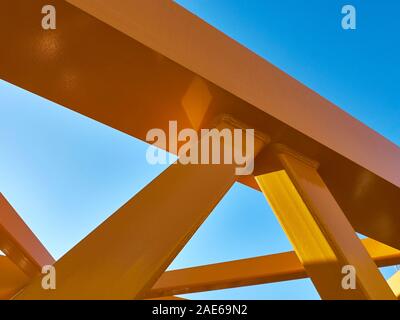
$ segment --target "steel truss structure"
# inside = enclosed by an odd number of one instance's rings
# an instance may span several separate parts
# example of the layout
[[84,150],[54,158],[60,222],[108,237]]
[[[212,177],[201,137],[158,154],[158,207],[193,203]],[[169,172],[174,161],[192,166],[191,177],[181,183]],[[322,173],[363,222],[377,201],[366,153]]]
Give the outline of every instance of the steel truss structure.
[[[226,113],[267,138],[257,139],[254,176],[236,177],[234,165],[172,165],[59,260],[55,261],[2,195],[0,199],[0,248],[7,256],[0,256],[0,298],[9,299],[167,299],[179,294],[244,286],[310,277],[322,299],[398,299],[400,294],[400,272],[387,282],[376,267],[400,264],[400,201],[399,148],[291,77],[171,1],[121,0],[52,0],[57,10],[57,30],[43,30],[40,25],[40,13],[47,0],[3,0],[0,34],[4,47],[0,52],[0,78],[142,140],[150,128],[167,129],[169,120],[176,120],[182,128],[213,128],[217,118]],[[263,193],[296,251],[165,272],[167,268],[236,180]],[[41,267],[53,264],[57,271],[57,290],[44,290],[41,286]],[[356,271],[357,289],[345,291],[341,285],[342,267],[352,265]],[[360,241],[355,232],[370,237]]]

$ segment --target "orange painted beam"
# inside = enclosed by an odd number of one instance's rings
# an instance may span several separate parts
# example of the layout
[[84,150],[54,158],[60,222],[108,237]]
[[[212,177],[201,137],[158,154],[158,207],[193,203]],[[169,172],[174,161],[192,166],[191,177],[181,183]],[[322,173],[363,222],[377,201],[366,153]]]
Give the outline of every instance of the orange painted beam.
[[[66,0],[70,3],[159,53],[197,74],[275,118],[373,172],[400,188],[400,177],[397,173],[400,161],[400,149],[396,146],[299,82],[199,18],[173,1],[154,1],[138,0],[134,1],[118,0]],[[375,151],[383,152],[385,157]]]
[[[73,5],[61,0],[51,1],[57,7],[57,29],[49,31],[40,28],[41,8],[49,3],[45,0],[3,0],[0,24],[0,38],[7,42],[7,50],[0,50],[0,78],[140,139],[144,140],[149,129],[155,128],[168,129],[168,120],[178,120],[179,129],[191,127],[211,127],[210,120],[223,113],[227,113],[252,127],[268,134],[274,143],[283,143],[316,160],[321,164],[320,174],[352,224],[358,232],[400,249],[400,218],[398,213],[400,194],[400,179],[397,173],[400,160],[399,148],[275,67],[185,10],[172,1],[70,0]],[[253,179],[240,179],[245,184],[257,188]]]
[[6,256],[0,256],[0,298],[1,300],[5,299],[9,299],[25,286],[29,282],[30,278],[20,269]]
[[[309,277],[294,251],[246,259],[189,268],[177,270],[168,271],[163,274],[146,296],[152,297],[199,292],[224,289],[283,281],[299,279]],[[371,239],[364,239],[361,241],[379,268],[396,264],[400,264],[400,250],[395,249]]]
[[282,281],[298,279],[308,277],[297,256],[292,252],[286,252],[277,254],[233,261],[170,271],[165,272],[147,294],[146,297],[153,297],[215,290],[254,285]]
[[12,261],[29,276],[35,275],[41,271],[43,265],[52,265],[55,261],[50,254],[30,229],[24,222],[14,209],[0,192],[0,250],[4,252],[11,261]]
[[197,229],[235,181],[235,172],[234,165],[188,165],[177,164],[172,165],[73,248],[54,264],[57,274],[57,290],[42,290],[40,277],[32,281],[15,299],[140,299],[142,293],[150,289]]
[[369,238],[361,240],[368,253],[374,261],[378,267],[384,267],[389,266],[396,265],[400,264],[400,250],[394,248]]

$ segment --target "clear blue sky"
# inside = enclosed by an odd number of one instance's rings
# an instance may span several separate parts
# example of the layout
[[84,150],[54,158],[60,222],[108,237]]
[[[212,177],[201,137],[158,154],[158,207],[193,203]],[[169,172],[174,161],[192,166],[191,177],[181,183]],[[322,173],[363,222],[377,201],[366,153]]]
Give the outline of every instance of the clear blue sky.
[[[112,213],[167,167],[147,165],[145,155],[147,144],[2,81],[0,81],[0,189],[53,255],[59,258]],[[329,1],[313,0],[302,1],[294,0],[180,0],[179,3],[222,31],[296,78],[394,142],[400,145],[400,101],[399,62],[400,2],[396,0]],[[291,250],[291,246],[284,235],[261,193],[236,184],[228,193],[169,269],[192,266]],[[189,298],[318,299],[318,295],[308,279],[274,284],[188,295]],[[344,31],[341,27],[341,7],[349,2],[357,8],[357,31]],[[393,267],[383,269],[385,277],[395,272]]]

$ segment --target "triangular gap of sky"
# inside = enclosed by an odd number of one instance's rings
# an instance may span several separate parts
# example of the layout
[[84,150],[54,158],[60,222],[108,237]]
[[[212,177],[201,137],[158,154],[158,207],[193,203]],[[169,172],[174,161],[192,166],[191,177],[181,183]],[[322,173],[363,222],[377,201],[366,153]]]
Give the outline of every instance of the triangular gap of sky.
[[145,155],[148,144],[24,90],[4,81],[0,81],[0,190],[12,205],[57,260],[79,241],[164,170],[168,165],[148,165]]
[[[164,170],[167,166],[149,166],[144,156],[147,144],[0,80],[0,190],[54,256],[59,258],[131,197]],[[183,1],[179,2],[212,24],[349,112],[393,141],[399,143],[399,108],[397,75],[400,71],[395,59],[399,56],[399,46],[393,30],[399,30],[396,15],[399,10],[396,1],[353,1],[358,10],[358,29],[352,34],[340,29],[340,13],[341,1],[287,1],[225,1]],[[262,194],[236,183],[170,267],[171,269],[292,250]],[[318,295],[308,279],[272,284],[186,295],[190,298],[226,299],[318,299]],[[379,4],[379,11],[388,8],[384,20],[374,6]],[[394,267],[382,269],[386,277],[394,272]]]
[[[293,250],[291,245],[266,201],[262,193],[236,182],[232,187],[170,266],[169,270],[252,257],[289,251]],[[319,299],[319,296],[309,279],[304,279],[274,284],[270,284],[182,295],[182,297],[190,299]]]

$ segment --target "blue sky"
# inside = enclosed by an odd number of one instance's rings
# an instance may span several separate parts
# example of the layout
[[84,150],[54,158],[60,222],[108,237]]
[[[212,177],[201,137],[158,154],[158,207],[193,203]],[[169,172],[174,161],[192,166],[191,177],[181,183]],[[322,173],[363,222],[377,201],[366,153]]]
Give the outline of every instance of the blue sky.
[[[7,198],[53,255],[59,258],[112,213],[167,167],[147,164],[145,156],[147,144],[0,80],[0,190]],[[313,0],[302,1],[294,0],[179,0],[180,4],[333,102],[395,143],[400,145],[400,82],[398,78],[400,71],[399,56],[400,2],[396,0],[329,1]],[[170,267],[172,269],[249,257],[291,250],[291,246],[277,222],[262,194],[236,183]],[[231,299],[318,299],[318,295],[308,279],[295,281],[189,295],[188,298]],[[341,30],[341,7],[349,2],[357,8],[357,31]],[[395,272],[394,267],[384,268],[385,277]]]

